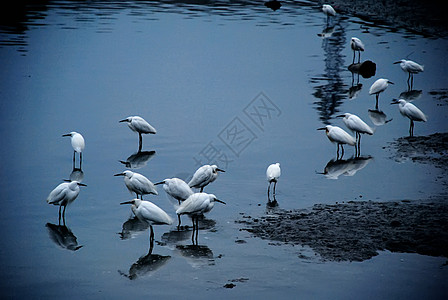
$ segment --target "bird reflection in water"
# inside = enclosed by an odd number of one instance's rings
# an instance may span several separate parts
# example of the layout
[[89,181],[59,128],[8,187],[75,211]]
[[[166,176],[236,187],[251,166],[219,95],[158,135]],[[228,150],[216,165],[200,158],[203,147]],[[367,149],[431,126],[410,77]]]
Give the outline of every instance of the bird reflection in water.
[[77,238],[67,226],[63,225],[59,225],[48,223],[45,225],[48,231],[51,240],[58,246],[63,249],[72,250],[70,251],[75,251],[83,247],[82,245],[78,245]]
[[345,160],[342,159],[338,160],[331,159],[324,168],[324,172],[318,174],[325,175],[326,178],[336,180],[342,175],[347,176],[353,176],[360,170],[366,167],[367,165],[373,158],[372,156],[361,156],[359,157],[353,157],[349,159]]
[[[161,238],[162,242],[171,245],[176,244],[189,238],[191,238],[193,244],[198,244],[198,237],[197,235],[198,230],[204,230],[214,230],[215,224],[216,226],[216,221],[212,219],[207,219],[204,215],[200,215],[197,219],[198,219],[198,229],[188,226],[189,225],[177,227],[176,226],[177,230],[172,230],[168,232],[163,234]],[[190,234],[190,228],[192,229]]]
[[176,245],[176,249],[179,254],[186,259],[189,264],[194,268],[199,268],[207,266],[214,265],[215,264],[214,257],[213,253],[211,249],[205,245],[200,245],[195,244],[191,245]]
[[320,37],[326,39],[331,37],[335,31],[335,27],[333,26],[327,26],[321,31],[323,32],[316,34]]
[[141,221],[138,217],[134,216],[125,221],[122,226],[122,230],[119,234],[121,239],[124,240],[128,239],[133,238],[140,233],[145,231],[149,228],[149,224],[146,222]]
[[156,152],[154,151],[140,151],[129,156],[126,160],[127,161],[119,161],[126,166],[126,168],[134,169],[138,169],[142,168],[146,166],[149,160],[151,160],[154,156]]
[[403,99],[407,101],[413,101],[419,99],[422,95],[422,90],[410,90],[402,92],[398,98],[401,99]]
[[171,258],[171,256],[167,256],[156,254],[152,254],[152,248],[150,247],[148,254],[141,257],[131,266],[127,274],[119,270],[118,271],[121,275],[131,280],[134,280],[140,277],[150,276],[165,265]]
[[387,115],[382,111],[376,109],[374,110],[369,109],[368,112],[369,117],[372,122],[375,126],[380,126],[384,125],[389,122],[393,120],[391,119],[387,120]]

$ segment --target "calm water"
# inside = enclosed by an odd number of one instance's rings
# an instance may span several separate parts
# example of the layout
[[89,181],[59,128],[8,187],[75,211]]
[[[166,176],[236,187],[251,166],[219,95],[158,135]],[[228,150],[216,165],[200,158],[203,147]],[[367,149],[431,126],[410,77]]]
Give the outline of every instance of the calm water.
[[[201,299],[210,297],[269,298],[281,296],[301,298],[380,299],[445,298],[447,271],[444,258],[384,252],[368,261],[357,263],[321,262],[310,249],[274,244],[253,238],[235,223],[243,213],[256,216],[266,213],[266,189],[265,170],[270,163],[281,162],[282,174],[277,189],[277,199],[282,209],[306,208],[318,203],[332,203],[359,199],[383,201],[437,199],[447,194],[439,179],[445,176],[436,166],[390,159],[395,154],[387,148],[390,142],[408,134],[409,123],[389,101],[407,91],[406,76],[394,62],[406,56],[425,65],[425,72],[414,77],[414,89],[421,91],[414,103],[428,115],[428,123],[416,123],[415,132],[418,136],[447,131],[448,102],[433,95],[448,90],[448,40],[421,37],[396,28],[380,27],[350,16],[340,16],[333,21],[332,35],[328,39],[318,36],[325,28],[325,19],[318,7],[310,4],[285,2],[280,10],[273,12],[262,5],[250,2],[231,4],[226,2],[198,4],[165,2],[91,2],[51,1],[40,6],[0,33],[1,82],[0,127],[2,139],[1,216],[1,291],[5,297],[57,298],[117,298],[141,296],[184,297]],[[121,162],[136,153],[139,138],[118,120],[130,115],[141,115],[158,130],[157,135],[143,137],[143,150],[156,152],[134,167],[154,182],[173,177],[188,178],[202,163],[215,162],[227,171],[205,189],[227,202],[226,206],[217,205],[208,215],[207,229],[199,231],[199,247],[191,247],[190,232],[177,233],[174,226],[155,226],[156,244],[151,258],[138,260],[148,253],[148,230],[127,232],[121,237],[124,224],[131,216],[130,208],[118,204],[131,198],[121,178],[112,176],[126,168]],[[319,174],[336,155],[336,149],[318,128],[326,124],[345,125],[335,116],[344,112],[353,112],[372,125],[368,110],[374,108],[374,96],[367,95],[369,86],[381,76],[395,82],[380,97],[380,108],[390,122],[376,128],[375,135],[362,138],[362,156],[370,158],[362,169],[331,177]],[[86,140],[82,168],[85,187],[66,213],[66,228],[58,227],[58,208],[46,204],[45,199],[53,188],[72,175],[72,150],[69,139],[60,137],[71,130],[81,132]],[[359,78],[362,88],[354,99],[349,98],[353,75],[346,69],[353,59],[348,39],[358,36],[367,45],[361,60],[370,59],[377,64],[376,75],[371,78]],[[161,187],[158,196],[145,196],[174,217],[174,208]],[[56,243],[57,231],[71,241],[70,249],[84,246],[76,251],[64,249]],[[354,150],[348,146],[344,158],[349,160]],[[233,289],[222,288],[229,283],[237,284]]]

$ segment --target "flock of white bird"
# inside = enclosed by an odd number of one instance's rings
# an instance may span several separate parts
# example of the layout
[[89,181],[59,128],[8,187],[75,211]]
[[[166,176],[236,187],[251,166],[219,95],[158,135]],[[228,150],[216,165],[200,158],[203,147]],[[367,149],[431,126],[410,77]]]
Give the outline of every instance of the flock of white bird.
[[[198,220],[200,216],[210,211],[214,206],[214,202],[225,203],[217,198],[214,194],[208,194],[203,192],[204,187],[216,180],[218,176],[218,172],[226,172],[215,165],[205,165],[198,168],[188,183],[178,178],[169,178],[154,184],[145,176],[136,172],[126,170],[121,173],[116,174],[113,176],[123,176],[125,185],[130,192],[135,193],[136,198],[132,200],[120,203],[121,204],[132,204],[131,209],[135,216],[142,221],[150,224],[150,241],[153,242],[154,236],[152,225],[170,225],[174,222],[171,217],[159,207],[150,201],[143,200],[143,195],[147,195],[151,194],[158,195],[156,185],[163,184],[163,188],[166,193],[178,201],[178,205],[175,206],[179,221],[178,226],[181,224],[180,216],[186,214],[192,218],[193,224],[193,231],[198,230]],[[77,181],[70,181],[59,184],[47,197],[47,203],[59,206],[59,223],[61,220],[61,208],[63,207],[62,217],[65,225],[65,213],[66,207],[76,199],[79,194],[80,190],[79,186],[87,186]],[[156,130],[145,120],[138,116],[131,116],[119,122],[127,122],[131,130],[139,134],[139,151],[141,150],[142,144],[142,134],[155,134]],[[85,141],[81,134],[76,132],[62,135],[71,137],[71,143],[74,150],[74,167],[76,154],[79,153],[80,159],[80,168],[82,160],[82,152],[85,147]],[[200,191],[195,193],[192,188],[200,189]]]
[[[342,157],[344,153],[344,145],[356,146],[355,152],[360,154],[360,146],[361,134],[374,135],[374,130],[355,114],[345,113],[337,117],[343,117],[343,121],[348,129],[355,133],[356,139],[351,135],[341,128],[337,126],[328,125],[317,130],[325,130],[327,136],[330,141],[337,144],[337,159],[339,159],[339,148],[342,148]],[[403,99],[394,99],[391,104],[398,104],[399,112],[405,117],[409,118],[410,122],[409,136],[413,136],[414,122],[427,122],[427,117],[423,112],[413,104]],[[414,61],[402,59],[393,64],[400,64],[401,69],[408,74],[408,87],[411,91],[413,84],[413,75],[424,71],[424,67]],[[378,105],[379,95],[387,89],[388,85],[394,83],[384,78],[380,78],[373,83],[369,90],[369,95],[376,95],[376,102],[375,109],[378,110]],[[356,37],[351,37],[350,46],[353,51],[353,64],[355,61],[356,52],[358,52],[358,64],[360,61],[361,52],[366,50],[362,41]],[[327,16],[327,25],[330,18],[335,16],[336,12],[331,5],[324,4],[321,9]]]
[[[198,230],[198,217],[212,210],[215,202],[226,203],[216,198],[215,194],[208,194],[203,192],[204,187],[216,180],[219,172],[225,172],[216,165],[204,165],[199,168],[188,183],[178,178],[168,178],[154,184],[142,174],[127,170],[113,176],[123,176],[125,185],[130,192],[135,194],[137,198],[119,204],[131,204],[131,210],[137,218],[150,225],[150,242],[154,239],[153,225],[170,225],[174,222],[166,212],[152,202],[143,199],[143,195],[158,194],[155,186],[162,184],[166,193],[178,201],[175,207],[175,211],[178,216],[178,227],[181,223],[180,216],[186,214],[191,217],[193,224],[193,230]],[[339,158],[339,147],[342,148],[342,157],[344,153],[343,145],[356,146],[358,152],[362,134],[374,135],[374,130],[355,114],[345,113],[340,115],[346,127],[356,134],[355,138],[338,126],[328,125],[317,130],[325,130],[327,136],[330,141],[337,144],[337,152]],[[61,218],[61,208],[64,207],[62,215],[65,224],[65,208],[76,199],[80,191],[80,186],[87,186],[78,181],[70,181],[59,184],[47,197],[47,203],[59,206],[59,222]],[[127,123],[130,129],[139,134],[139,153],[142,148],[142,134],[156,134],[156,129],[140,116],[131,116],[119,121]],[[399,105],[399,110],[402,115],[410,119],[410,135],[413,136],[414,121],[427,121],[426,116],[414,105],[402,99],[391,102]],[[74,150],[73,161],[75,166],[76,153],[79,153],[80,169],[82,161],[82,153],[85,147],[85,142],[83,136],[75,131],[62,136],[71,136],[71,144]],[[281,174],[280,163],[275,163],[268,166],[266,173],[268,184],[268,200],[269,198],[271,185],[274,184],[273,191],[274,200],[277,181]],[[413,79],[413,75],[424,71],[422,66],[412,61],[403,59],[397,62],[403,70],[409,74],[408,81]],[[380,93],[384,92],[391,82],[387,79],[380,78],[373,83],[368,93],[376,96],[376,108],[378,108],[378,100]],[[353,37],[349,43],[353,52],[353,64],[358,51],[358,62],[360,62],[361,52],[365,50],[365,46],[359,38]],[[321,8],[327,16],[327,24],[331,16],[335,16],[336,12],[331,5],[326,4]],[[193,188],[201,190],[194,193]]]

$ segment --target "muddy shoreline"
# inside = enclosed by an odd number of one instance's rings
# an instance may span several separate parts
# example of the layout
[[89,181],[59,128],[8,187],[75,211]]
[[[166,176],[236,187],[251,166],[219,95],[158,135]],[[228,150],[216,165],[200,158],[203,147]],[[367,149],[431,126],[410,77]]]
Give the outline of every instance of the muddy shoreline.
[[309,246],[322,260],[339,261],[363,261],[378,255],[379,251],[387,250],[392,252],[415,253],[424,255],[448,257],[448,205],[440,202],[407,201],[393,202],[351,201],[346,203],[328,204],[316,204],[312,208],[303,210],[291,210],[273,209],[267,214],[258,218],[245,215],[236,222],[242,225],[242,230],[250,232],[253,236],[286,244]]
[[[408,0],[388,1],[362,0],[349,0],[349,1],[335,0],[325,1],[325,3],[332,5],[336,11],[342,14],[349,14],[361,18],[361,19],[381,25],[393,25],[394,28],[399,27],[404,28],[410,31],[428,36],[439,37],[448,37],[448,20],[445,15],[445,11],[441,7],[439,1],[430,0],[428,1]],[[312,1],[321,4],[323,1]]]

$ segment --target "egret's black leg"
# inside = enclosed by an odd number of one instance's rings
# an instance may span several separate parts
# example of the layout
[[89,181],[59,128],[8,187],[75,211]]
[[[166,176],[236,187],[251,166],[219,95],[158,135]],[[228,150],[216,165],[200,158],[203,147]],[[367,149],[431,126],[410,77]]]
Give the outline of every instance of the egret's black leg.
[[143,134],[139,133],[139,148],[138,152],[141,152],[142,148],[142,135]]
[[275,197],[276,193],[276,187],[277,181],[274,181],[274,187],[273,194]]
[[379,93],[377,93],[376,96],[376,106],[375,107],[377,111],[378,109],[378,105]]
[[204,188],[205,187],[201,187],[200,192],[202,193]]

